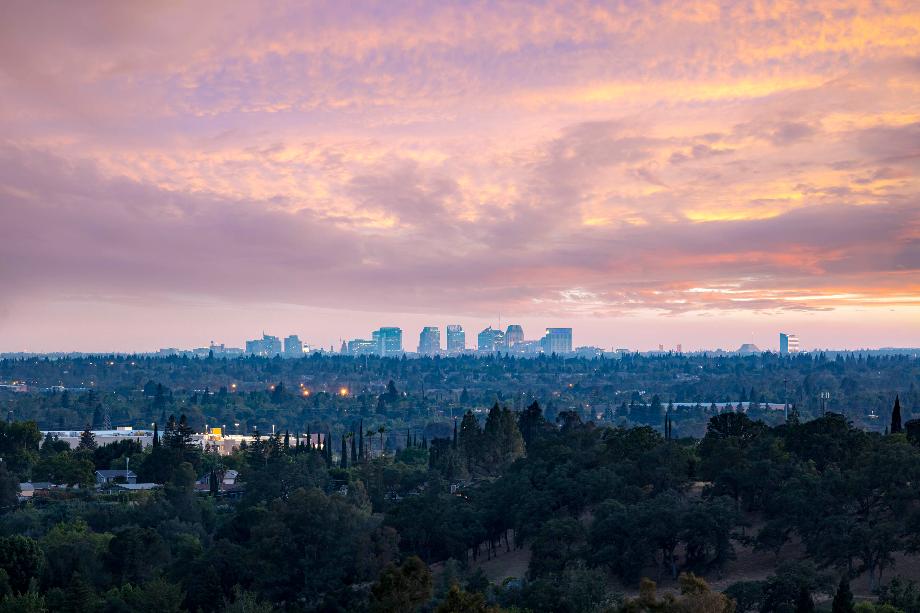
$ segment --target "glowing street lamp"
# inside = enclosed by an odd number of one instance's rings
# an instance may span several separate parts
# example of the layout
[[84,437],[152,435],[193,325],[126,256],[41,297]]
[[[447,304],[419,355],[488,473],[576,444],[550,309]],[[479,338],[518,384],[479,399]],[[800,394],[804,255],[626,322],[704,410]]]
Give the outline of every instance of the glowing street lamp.
[[347,396],[349,392],[348,388],[346,387],[341,387],[339,391],[339,395],[343,397]]

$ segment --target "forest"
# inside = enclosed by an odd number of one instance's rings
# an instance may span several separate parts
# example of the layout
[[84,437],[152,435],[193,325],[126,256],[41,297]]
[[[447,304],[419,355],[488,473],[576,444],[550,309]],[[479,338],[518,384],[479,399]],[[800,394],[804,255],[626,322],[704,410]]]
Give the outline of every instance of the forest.
[[[0,611],[505,611],[618,612],[651,611],[805,611],[920,612],[920,420],[915,419],[917,359],[736,358],[721,361],[679,356],[601,360],[349,360],[324,357],[299,360],[152,360],[109,357],[68,361],[38,360],[2,362],[2,378],[28,382],[32,390],[3,397],[10,416],[0,429]],[[88,428],[105,421],[158,427],[154,444],[97,444]],[[238,450],[224,457],[200,447],[192,434],[204,425],[228,423],[248,435]],[[95,486],[94,471],[125,467],[128,459],[139,480],[162,485],[146,492]],[[85,433],[76,449],[40,431],[61,421]],[[51,495],[19,500],[20,482],[61,483]],[[219,475],[238,470],[241,487],[223,492]],[[790,409],[775,411],[757,405],[782,399],[784,378]],[[518,573],[498,572],[507,559],[520,562]],[[815,405],[807,399],[814,390],[831,392]]]

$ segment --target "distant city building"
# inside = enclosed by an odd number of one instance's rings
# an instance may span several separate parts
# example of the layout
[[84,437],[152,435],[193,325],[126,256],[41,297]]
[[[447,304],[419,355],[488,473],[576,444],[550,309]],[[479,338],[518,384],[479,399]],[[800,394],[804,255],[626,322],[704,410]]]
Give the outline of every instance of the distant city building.
[[263,334],[262,339],[246,341],[245,350],[245,354],[267,357],[273,357],[282,353],[282,341],[277,337]]
[[678,343],[676,346],[676,352],[680,354],[681,352],[682,354],[682,344]]
[[755,344],[751,343],[745,343],[740,346],[736,353],[742,355],[750,355],[760,353],[761,351]]
[[541,340],[543,352],[547,354],[559,354],[572,352],[572,328],[546,328],[546,334]]
[[477,341],[477,347],[480,352],[493,352],[502,349],[504,342],[504,335],[502,331],[489,326],[478,334]]
[[209,347],[209,353],[216,357],[224,357],[228,358],[233,357],[240,357],[244,353],[242,348],[228,347],[223,344],[216,344],[212,341]]
[[602,356],[604,354],[604,350],[602,348],[593,346],[584,346],[575,348],[575,353],[578,357],[583,358],[593,358]]
[[290,335],[284,339],[284,356],[287,358],[296,358],[303,357],[304,353],[304,345],[297,335]]
[[377,353],[377,341],[366,339],[354,339],[347,342],[346,352],[350,355],[356,356],[373,355]]
[[524,333],[521,325],[509,325],[506,330],[504,337],[504,344],[509,349],[515,349],[517,345],[521,344],[524,340]]
[[794,354],[800,352],[799,340],[797,335],[788,333],[779,333],[780,347],[780,354],[785,355]]
[[542,340],[524,340],[515,345],[514,351],[519,354],[526,355],[539,355],[542,351]]
[[403,353],[402,336],[402,330],[397,327],[382,327],[372,333],[373,339],[377,345],[377,353],[382,356],[391,356]]
[[459,353],[465,351],[466,347],[464,330],[462,326],[454,324],[455,325],[447,325],[446,330],[446,347],[448,353]]
[[418,348],[418,353],[422,355],[436,355],[440,353],[440,331],[438,327],[434,326],[426,326],[421,330]]

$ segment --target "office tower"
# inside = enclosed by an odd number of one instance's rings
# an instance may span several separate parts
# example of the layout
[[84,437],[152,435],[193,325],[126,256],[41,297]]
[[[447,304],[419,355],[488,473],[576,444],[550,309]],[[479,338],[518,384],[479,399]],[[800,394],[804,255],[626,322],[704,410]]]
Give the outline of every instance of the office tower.
[[352,339],[347,342],[346,350],[349,355],[358,356],[373,355],[377,353],[377,341],[368,339]]
[[779,333],[780,345],[780,354],[785,355],[794,354],[800,351],[798,338],[795,334],[783,333]]
[[290,335],[284,339],[284,356],[287,358],[296,358],[303,357],[304,353],[304,345],[297,335]]
[[477,341],[478,350],[485,352],[492,352],[503,349],[504,335],[502,331],[489,326],[478,334]]
[[436,355],[440,353],[440,332],[438,327],[432,326],[426,326],[421,331],[419,340],[418,353],[424,355]]
[[447,325],[446,330],[446,335],[447,353],[459,353],[465,351],[465,333],[462,326],[454,324],[455,325]]
[[572,328],[547,328],[546,333],[541,342],[544,353],[550,354],[554,353],[558,354],[565,353],[570,353],[572,350]]
[[274,336],[263,334],[262,339],[258,339],[246,341],[245,346],[245,354],[266,357],[273,357],[282,353],[282,343],[280,338]]
[[524,335],[522,326],[518,325],[509,325],[504,336],[504,344],[509,349],[513,349],[524,341]]
[[402,330],[397,327],[382,327],[372,333],[373,339],[377,345],[377,353],[382,356],[389,356],[401,354],[403,352],[402,339]]

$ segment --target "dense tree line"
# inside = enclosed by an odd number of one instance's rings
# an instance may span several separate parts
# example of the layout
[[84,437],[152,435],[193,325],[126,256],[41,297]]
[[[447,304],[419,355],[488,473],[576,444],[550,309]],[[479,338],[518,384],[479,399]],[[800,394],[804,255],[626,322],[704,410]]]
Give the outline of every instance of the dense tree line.
[[[466,359],[474,376],[504,378],[513,369],[542,369],[540,376],[556,380],[558,394],[488,392],[469,379],[435,416],[418,404],[424,398],[435,405],[432,378],[424,393],[406,382],[426,368],[452,372],[447,360],[370,360],[389,379],[373,392],[324,393],[290,376],[298,366],[271,360],[242,360],[234,366],[219,360],[171,360],[206,373],[224,368],[277,367],[265,389],[238,391],[176,386],[175,381],[146,379],[136,391],[90,390],[65,399],[82,416],[113,414],[119,403],[156,423],[155,443],[146,449],[131,441],[99,446],[86,426],[77,449],[40,432],[36,421],[0,422],[0,612],[5,611],[444,611],[809,611],[825,602],[835,610],[920,611],[920,587],[899,575],[899,563],[920,550],[920,423],[913,419],[911,393],[888,399],[880,432],[868,432],[835,411],[813,417],[791,404],[788,421],[760,420],[763,411],[721,405],[698,408],[704,424],[701,438],[686,437],[687,412],[673,407],[666,386],[631,393],[621,401],[651,424],[592,418],[575,399],[593,397],[590,388],[563,378],[593,362],[547,358],[522,367],[519,359]],[[246,444],[230,456],[218,456],[194,442],[195,419],[236,416],[243,409],[261,416],[251,424]],[[722,594],[709,588],[705,579],[727,572],[742,547],[773,553],[775,570],[763,580],[737,582]],[[151,492],[93,488],[93,471],[128,466],[143,480],[163,484]],[[516,551],[527,553],[527,573],[515,580],[493,585],[479,568],[481,562]],[[24,504],[16,500],[18,482],[32,479],[77,486]],[[237,499],[221,493],[218,475],[233,467],[246,485]],[[601,377],[658,370],[656,360],[634,357]],[[16,416],[26,408],[64,402],[63,394],[36,394],[14,401]],[[856,603],[849,583],[858,577],[869,577],[878,603]],[[859,362],[810,360],[808,369],[859,369]],[[306,358],[303,365],[353,369],[348,359]],[[793,370],[800,358],[786,362],[756,357],[749,364]],[[911,370],[916,365],[893,358],[886,368]],[[658,593],[653,582],[676,585],[680,593]],[[733,362],[742,376],[750,362]]]

